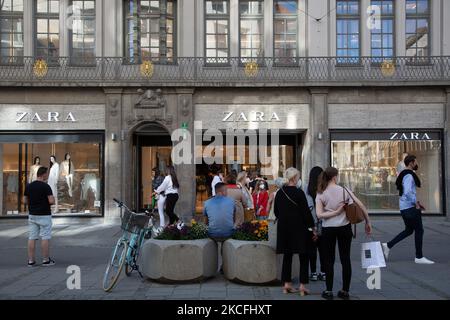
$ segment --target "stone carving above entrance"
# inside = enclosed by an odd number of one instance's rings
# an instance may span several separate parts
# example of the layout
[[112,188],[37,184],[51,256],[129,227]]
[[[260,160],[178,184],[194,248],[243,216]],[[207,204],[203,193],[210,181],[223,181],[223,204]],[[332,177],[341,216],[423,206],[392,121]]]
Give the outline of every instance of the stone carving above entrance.
[[154,121],[159,122],[166,125],[171,125],[173,120],[172,115],[167,114],[167,105],[166,100],[163,95],[161,89],[151,90],[153,89],[142,90],[144,89],[138,89],[137,91],[139,95],[134,105],[134,116],[127,121],[129,125],[133,125],[142,121]]
[[165,108],[166,104],[166,101],[162,94],[162,90],[158,89],[154,90],[148,89],[144,91],[143,89],[138,89],[137,91],[139,95],[139,96],[135,104],[135,108],[138,109],[154,109]]

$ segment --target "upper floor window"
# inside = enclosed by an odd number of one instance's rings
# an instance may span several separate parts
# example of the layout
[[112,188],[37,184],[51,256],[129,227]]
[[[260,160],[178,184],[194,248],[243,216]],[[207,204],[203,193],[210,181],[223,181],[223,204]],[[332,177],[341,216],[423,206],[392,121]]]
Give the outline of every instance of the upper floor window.
[[380,14],[380,19],[372,25],[371,34],[371,55],[376,62],[381,62],[388,58],[392,58],[394,55],[394,18],[395,14],[394,7],[394,0],[380,0],[378,1],[371,1],[372,9],[372,14]]
[[229,53],[229,1],[207,0],[205,3],[206,31],[206,63],[228,63]]
[[23,0],[2,0],[0,4],[0,36],[1,40],[0,45],[0,49],[1,63],[22,63],[24,54],[24,26],[23,15],[24,11]]
[[56,62],[59,56],[60,39],[59,34],[59,0],[37,0],[35,9],[35,26],[36,30],[35,49],[36,47],[35,55],[36,57],[45,59],[49,62]]
[[244,63],[264,56],[264,1],[262,0],[255,1],[243,0],[240,4],[239,10],[240,14],[240,55]]
[[430,53],[429,44],[430,39],[429,36],[430,12],[430,0],[406,0],[406,55],[412,57],[428,57]]
[[274,57],[276,63],[294,63],[298,53],[298,47],[297,43],[298,33],[298,5],[297,1],[274,0]]
[[93,62],[95,58],[95,35],[96,13],[95,0],[88,0],[76,1],[74,0],[71,2],[73,10],[72,28],[70,39],[71,56],[73,63],[87,63],[89,64]]
[[345,0],[341,0],[336,3],[337,25],[337,46],[336,51],[338,59],[337,60],[338,63],[358,63],[360,54],[360,1]]
[[175,36],[174,32],[175,26],[175,16],[176,2],[173,0],[147,1],[141,0],[125,0],[125,24],[126,28],[125,39],[125,55],[130,63],[139,63],[145,60],[173,62],[175,54]]

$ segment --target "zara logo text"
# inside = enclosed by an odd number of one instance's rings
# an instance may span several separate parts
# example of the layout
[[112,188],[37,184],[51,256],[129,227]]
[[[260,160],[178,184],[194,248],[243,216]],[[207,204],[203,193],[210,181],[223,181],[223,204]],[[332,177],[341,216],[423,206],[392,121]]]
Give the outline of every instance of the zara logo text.
[[17,115],[16,122],[18,123],[31,122],[39,122],[37,123],[46,122],[78,122],[72,113],[72,112],[67,113],[69,114],[62,115],[58,112],[49,112],[45,114],[41,114],[32,112],[18,112]]

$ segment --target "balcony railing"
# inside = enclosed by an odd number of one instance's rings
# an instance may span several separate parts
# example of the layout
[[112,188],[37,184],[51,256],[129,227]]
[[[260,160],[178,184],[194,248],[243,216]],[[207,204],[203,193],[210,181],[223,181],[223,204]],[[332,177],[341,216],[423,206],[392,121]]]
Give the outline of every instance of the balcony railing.
[[76,61],[67,57],[54,58],[47,62],[33,57],[5,58],[0,59],[0,86],[35,85],[78,85],[83,86],[102,85],[106,86],[123,85],[153,85],[223,86],[240,84],[259,85],[331,84],[340,85],[363,83],[376,83],[397,82],[426,84],[438,82],[446,84],[450,81],[450,56],[435,56],[426,58],[396,57],[389,61],[384,59],[371,57],[350,58],[326,57],[302,57],[282,60],[274,58],[259,58],[253,62],[245,61],[241,58],[232,58],[210,61],[204,58],[179,58],[171,62],[153,61],[149,64],[131,64],[123,58],[107,57]]

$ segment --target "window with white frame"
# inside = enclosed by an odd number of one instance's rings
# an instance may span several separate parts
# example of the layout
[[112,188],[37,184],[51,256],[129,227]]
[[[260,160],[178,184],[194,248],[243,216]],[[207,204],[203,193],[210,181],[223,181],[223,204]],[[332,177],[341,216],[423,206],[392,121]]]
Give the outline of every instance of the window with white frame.
[[240,56],[242,62],[254,61],[256,59],[264,56],[264,0],[241,0],[239,4],[240,24]]
[[129,63],[140,63],[145,60],[174,62],[175,52],[175,19],[176,1],[172,0],[146,1],[142,0],[125,0],[125,27],[126,31],[125,36],[125,55]]
[[348,0],[340,0],[336,2],[337,41],[336,45],[337,63],[359,63],[360,51],[360,1]]
[[297,41],[298,35],[298,2],[296,1],[274,0],[273,4],[274,6],[274,17],[273,21],[274,37],[274,53],[275,63],[294,63],[298,54],[298,45]]
[[96,9],[95,0],[87,0],[77,1],[73,0],[71,3],[73,12],[72,18],[70,42],[71,56],[72,62],[78,64],[86,63],[89,64],[93,63],[95,59],[95,55]]
[[24,50],[24,21],[23,17],[24,13],[24,9],[23,0],[2,0],[0,3],[0,36],[1,40],[0,45],[0,49],[1,63],[11,64],[23,62]]
[[395,19],[394,0],[379,0],[377,1],[371,1],[372,10],[372,14],[376,14],[376,12],[380,14],[379,21],[375,21],[371,30],[371,54],[374,62],[382,62],[387,59],[392,59],[394,55],[394,23]]
[[35,35],[35,56],[42,59],[46,59],[49,63],[57,62],[59,55],[60,42],[59,29],[59,10],[60,0],[36,0],[35,3],[35,28],[36,32]]
[[206,63],[229,63],[229,34],[230,36],[229,27],[230,14],[229,5],[229,1],[207,0],[205,3],[205,21],[206,25],[205,30],[205,39]]
[[430,54],[430,14],[430,0],[406,0],[406,56],[417,58],[422,57],[428,57]]

